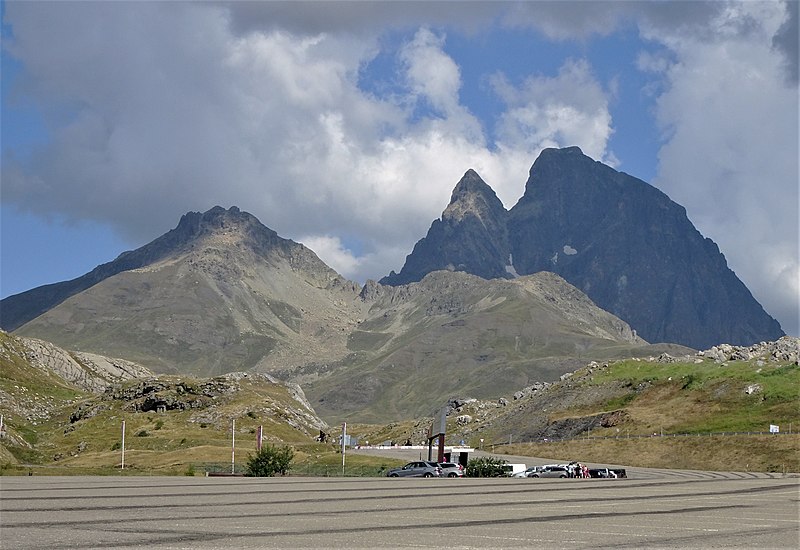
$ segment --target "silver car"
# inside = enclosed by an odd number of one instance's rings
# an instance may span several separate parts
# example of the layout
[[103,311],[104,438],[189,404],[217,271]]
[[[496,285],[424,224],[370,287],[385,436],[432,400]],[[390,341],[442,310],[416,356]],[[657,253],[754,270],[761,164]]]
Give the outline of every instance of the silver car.
[[534,466],[524,470],[526,471],[516,473],[512,477],[522,478],[529,477],[533,477],[532,474],[537,473],[542,471],[544,467],[542,466]]
[[428,478],[433,477],[440,477],[442,473],[442,469],[436,462],[420,461],[415,461],[407,464],[402,467],[392,469],[387,472],[387,477],[424,477]]
[[528,477],[535,478],[565,478],[569,477],[569,473],[567,468],[563,466],[545,466],[542,470],[533,472],[528,475]]
[[464,468],[459,464],[447,462],[442,463],[438,463],[442,471],[441,474],[442,477],[464,477]]

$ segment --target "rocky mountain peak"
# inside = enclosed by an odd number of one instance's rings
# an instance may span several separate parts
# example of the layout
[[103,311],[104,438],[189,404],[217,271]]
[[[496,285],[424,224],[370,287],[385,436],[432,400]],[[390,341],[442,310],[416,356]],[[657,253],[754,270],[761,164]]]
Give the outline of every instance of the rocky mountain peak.
[[568,147],[561,149],[549,148],[542,151],[531,167],[523,196],[519,201],[521,205],[533,201],[543,194],[565,194],[570,201],[583,200],[590,202],[598,195],[608,195],[613,198],[627,191],[632,180],[643,184],[655,191],[658,191],[647,184],[620,172],[584,154],[579,147]]
[[505,209],[493,189],[483,181],[474,170],[470,169],[464,175],[453,190],[450,202],[443,214],[441,219],[459,223],[466,215],[473,215],[485,224],[497,224],[497,218],[505,214]]
[[437,270],[464,271],[486,278],[505,278],[510,276],[506,268],[509,256],[505,225],[506,210],[494,191],[486,184],[474,170],[469,169],[455,187],[449,204],[439,219],[433,222],[426,237],[418,242],[400,273],[392,272],[381,280],[381,284],[400,285],[420,281],[426,274]]
[[767,314],[729,267],[715,243],[703,237],[688,219],[685,209],[650,184],[593,160],[576,147],[543,150],[532,166],[523,196],[510,211],[492,207],[494,196],[474,172],[468,172],[458,185],[441,221],[435,221],[425,238],[418,242],[399,275],[392,273],[380,282],[393,285],[421,280],[430,270],[445,269],[468,272],[485,278],[509,277],[551,270],[588,295],[599,306],[629,323],[642,337],[651,342],[678,343],[700,349],[723,341],[741,345],[778,338],[784,334],[777,322]]
[[301,244],[282,238],[274,231],[263,225],[256,217],[233,206],[228,209],[216,206],[205,212],[189,212],[183,215],[175,228],[137,249],[124,252],[112,261],[98,266],[90,272],[73,280],[40,287],[3,299],[0,303],[0,328],[13,331],[76,294],[80,293],[107,279],[124,272],[152,267],[157,264],[177,262],[190,254],[194,267],[218,274],[216,278],[232,280],[240,277],[242,271],[266,261],[271,264],[285,262],[293,270],[323,288],[329,285],[343,286],[345,280],[320,260],[313,252]]
[[200,243],[208,245],[229,245],[234,244],[265,245],[280,240],[276,232],[263,225],[256,217],[233,206],[228,209],[216,206],[205,212],[189,212],[183,215],[175,228],[141,249],[121,255],[140,253],[145,247],[158,254],[173,254]]

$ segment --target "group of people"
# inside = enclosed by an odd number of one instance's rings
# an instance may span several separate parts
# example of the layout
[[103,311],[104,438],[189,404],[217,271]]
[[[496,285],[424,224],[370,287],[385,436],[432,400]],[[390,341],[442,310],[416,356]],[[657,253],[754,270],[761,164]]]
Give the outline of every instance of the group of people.
[[585,465],[574,461],[567,464],[568,478],[590,478],[589,468]]

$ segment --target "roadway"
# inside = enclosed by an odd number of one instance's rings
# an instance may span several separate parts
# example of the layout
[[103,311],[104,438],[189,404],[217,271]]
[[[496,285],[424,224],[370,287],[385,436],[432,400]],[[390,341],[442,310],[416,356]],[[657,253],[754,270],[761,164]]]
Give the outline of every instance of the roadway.
[[4,549],[150,548],[155,549],[287,548],[554,548],[800,548],[800,477],[744,475],[654,476],[645,478],[573,480],[491,479],[285,478],[114,477],[0,477],[0,547]]

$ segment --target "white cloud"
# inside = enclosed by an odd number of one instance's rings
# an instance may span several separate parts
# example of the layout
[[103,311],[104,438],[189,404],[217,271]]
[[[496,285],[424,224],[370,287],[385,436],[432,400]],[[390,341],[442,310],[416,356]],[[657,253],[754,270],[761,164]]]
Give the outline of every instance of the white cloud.
[[312,236],[300,237],[297,240],[316,253],[319,258],[329,266],[346,278],[354,278],[360,271],[360,267],[364,260],[358,257],[344,245],[339,237],[330,235],[324,235],[320,236]]
[[798,202],[798,86],[784,78],[785,58],[772,46],[773,39],[785,20],[784,6],[779,3],[740,3],[728,4],[711,22],[714,33],[689,33],[678,30],[650,29],[647,36],[668,46],[673,60],[645,60],[641,65],[663,76],[665,88],[657,100],[657,118],[665,134],[656,185],[685,207],[700,232],[718,242],[732,268],[769,312],[781,319],[784,330],[797,335],[800,288]]
[[423,28],[418,31],[413,40],[402,49],[400,56],[404,63],[409,83],[414,94],[423,97],[429,101],[443,116],[460,110],[458,94],[461,84],[460,72],[459,68],[455,63],[442,49],[444,45],[444,37],[437,36],[429,30]]
[[[462,103],[463,70],[447,52],[447,36],[434,25],[476,30],[499,18],[508,25],[525,26],[561,40],[583,40],[637,23],[644,38],[664,49],[639,56],[639,69],[651,72],[657,115],[665,136],[657,185],[686,207],[699,230],[719,243],[733,268],[786,330],[797,332],[797,290],[797,82],[787,76],[787,61],[797,63],[796,42],[786,39],[797,18],[787,19],[787,5],[777,2],[613,2],[575,3],[404,2],[60,3],[10,2],[3,7],[14,37],[5,43],[25,67],[14,92],[42,105],[51,141],[25,162],[3,154],[3,200],[34,212],[111,223],[141,244],[171,228],[183,212],[236,204],[286,237],[308,236],[343,273],[356,279],[377,278],[402,266],[403,258],[447,204],[453,186],[468,168],[476,169],[509,208],[521,195],[529,167],[544,146],[578,145],[591,156],[614,165],[617,159],[607,146],[614,130],[609,99],[615,95],[615,80],[604,89],[585,59],[564,62],[556,74],[537,74],[525,79],[498,73],[490,83],[504,103],[496,121],[498,141],[487,144],[487,129]],[[359,75],[385,46],[379,37],[389,24],[412,36],[397,52],[399,92],[382,98],[359,89]],[[361,240],[349,250],[340,240],[344,234]]]
[[577,145],[590,157],[608,162],[606,147],[613,131],[608,104],[608,94],[595,79],[587,60],[569,60],[560,69],[555,77],[530,77],[519,87],[514,87],[503,74],[495,75],[491,84],[508,106],[500,121],[498,133],[500,144],[513,149],[540,150],[545,147]]
[[[215,4],[55,4],[45,9],[21,3],[7,6],[15,34],[14,53],[24,61],[36,88],[25,89],[53,107],[48,119],[54,129],[49,143],[28,167],[4,162],[4,198],[39,212],[57,211],[73,217],[110,221],[142,243],[171,227],[183,212],[235,204],[251,212],[282,235],[359,235],[362,258],[345,263],[341,250],[337,260],[356,279],[377,278],[401,266],[404,257],[446,205],[453,187],[468,168],[477,169],[509,206],[521,196],[527,171],[542,146],[581,144],[591,155],[602,156],[610,118],[586,62],[568,64],[555,79],[539,78],[519,93],[512,107],[520,112],[533,109],[511,138],[493,148],[487,145],[481,124],[460,102],[460,68],[444,50],[446,37],[423,27],[396,53],[403,72],[397,76],[406,94],[380,98],[358,89],[359,70],[378,53],[375,37],[341,33],[293,34],[275,26],[263,31],[232,33],[227,10]],[[579,85],[590,91],[573,91],[556,105],[548,104],[544,95]],[[593,131],[576,133],[579,124],[593,124]],[[317,240],[333,251],[331,241]],[[68,113],[66,121],[55,113]]]

